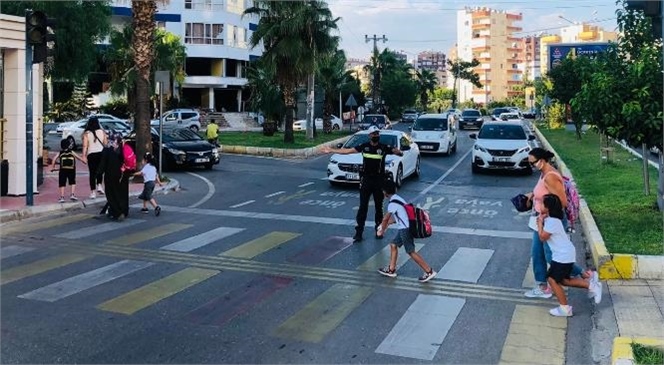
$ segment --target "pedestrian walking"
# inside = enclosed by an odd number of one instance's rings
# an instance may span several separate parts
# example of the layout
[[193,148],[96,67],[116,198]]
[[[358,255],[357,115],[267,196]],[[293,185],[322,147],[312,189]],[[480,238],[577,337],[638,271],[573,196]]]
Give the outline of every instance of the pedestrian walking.
[[138,196],[143,202],[143,207],[140,211],[146,215],[149,211],[146,204],[149,202],[155,210],[155,216],[159,216],[161,212],[161,208],[157,203],[153,196],[154,189],[156,184],[163,186],[158,175],[154,156],[150,153],[146,153],[143,159],[143,165],[142,169],[134,174],[136,176],[142,175],[144,182],[144,187],[142,193]]
[[123,171],[124,160],[123,151],[123,141],[121,135],[117,135],[112,138],[112,141],[104,151],[97,174],[103,176],[106,197],[108,205],[108,213],[111,219],[122,221],[128,216],[129,208],[128,196],[129,194],[129,177],[131,174]]
[[[368,131],[369,141],[358,145],[353,148],[342,148],[338,149],[325,146],[320,150],[324,153],[335,153],[344,154],[361,153],[363,158],[363,162],[360,173],[360,203],[356,218],[355,234],[353,237],[354,242],[359,242],[363,240],[363,234],[368,211],[369,199],[373,196],[375,208],[375,228],[376,230],[383,220],[383,185],[387,179],[385,171],[385,159],[388,154],[394,154],[402,156],[403,152],[397,148],[384,144],[380,142],[380,129],[375,126],[369,126]],[[375,235],[376,239],[381,239],[382,236]]]
[[575,248],[569,237],[563,224],[564,214],[564,209],[560,198],[554,194],[546,194],[543,198],[543,206],[537,220],[538,234],[542,242],[547,242],[552,252],[552,260],[546,276],[549,286],[559,302],[559,306],[550,310],[550,315],[570,318],[573,314],[573,307],[568,304],[566,295],[561,285],[588,289],[596,304],[601,303],[602,293],[602,285],[599,281],[596,272],[587,279],[581,278],[570,278],[576,259],[576,253]]
[[59,203],[64,203],[65,189],[67,182],[71,188],[70,200],[77,201],[78,199],[75,194],[76,186],[76,158],[86,164],[86,160],[72,150],[73,147],[69,140],[63,139],[60,144],[61,149],[53,160],[50,167],[51,171],[55,171],[55,167],[56,161],[59,165],[58,180],[59,192],[60,194]]
[[97,194],[104,195],[104,191],[101,184],[103,176],[97,174],[102,157],[104,148],[108,143],[108,137],[101,127],[97,117],[93,116],[89,118],[82,136],[83,146],[82,156],[85,156],[89,170],[90,198],[95,199]]
[[206,137],[207,141],[215,146],[218,146],[218,132],[219,128],[218,124],[216,124],[215,120],[210,120],[210,121],[206,128]]
[[419,253],[415,251],[414,238],[410,230],[410,222],[405,207],[406,202],[403,198],[396,194],[396,185],[391,180],[384,183],[383,191],[385,198],[389,201],[386,214],[378,228],[377,235],[382,237],[388,226],[395,223],[397,230],[396,235],[390,243],[390,262],[388,266],[377,270],[380,274],[389,277],[397,277],[396,266],[398,254],[398,249],[403,246],[407,254],[424,270],[424,274],[417,279],[424,283],[434,278],[437,273],[426,262]]

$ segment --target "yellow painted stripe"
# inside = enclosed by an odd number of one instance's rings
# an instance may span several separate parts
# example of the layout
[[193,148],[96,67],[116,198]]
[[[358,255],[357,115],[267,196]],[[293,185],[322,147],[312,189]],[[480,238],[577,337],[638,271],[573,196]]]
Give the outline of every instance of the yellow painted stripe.
[[2,285],[26,278],[35,275],[43,273],[47,271],[81,261],[91,257],[90,255],[76,254],[63,254],[18,266],[0,272],[0,285]]
[[160,301],[201,282],[219,273],[219,271],[206,269],[194,268],[187,268],[154,282],[98,305],[97,308],[106,311],[130,315]]
[[182,224],[175,223],[171,224],[167,224],[138,232],[114,238],[105,242],[107,244],[123,245],[124,246],[132,245],[156,238],[165,236],[193,226],[189,224]]
[[549,364],[556,365],[565,363],[565,358],[567,321],[566,317],[553,317],[548,312],[548,308],[535,306],[516,305],[501,355],[500,364]]
[[635,255],[623,254],[613,254],[609,260],[601,265],[598,270],[599,275],[601,279],[621,279],[626,280],[633,279],[636,275],[637,261]]
[[343,284],[335,284],[279,326],[275,331],[275,336],[294,340],[317,343],[321,341],[324,337],[338,326],[355,308],[362,304],[371,293],[372,289],[368,287]]
[[3,227],[2,230],[3,234],[10,233],[20,233],[31,232],[43,229],[50,228],[66,224],[78,222],[84,220],[89,219],[93,216],[89,214],[75,214],[41,221],[33,222],[28,221],[19,223],[15,225],[8,227]]
[[291,240],[301,235],[298,233],[275,231],[226,251],[220,254],[220,256],[234,257],[239,258],[251,259],[273,248]]
[[[382,267],[388,266],[390,259],[390,249],[389,245],[380,251],[366,261],[364,263],[357,267],[357,270],[370,271],[374,271]],[[400,249],[397,259],[397,263],[396,268],[397,270],[407,262],[411,258],[404,250]],[[424,245],[424,244],[415,243],[415,252],[418,252]]]

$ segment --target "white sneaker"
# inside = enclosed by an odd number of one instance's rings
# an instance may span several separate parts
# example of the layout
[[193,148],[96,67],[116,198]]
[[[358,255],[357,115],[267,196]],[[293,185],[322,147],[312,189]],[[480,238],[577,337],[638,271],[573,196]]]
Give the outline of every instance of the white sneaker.
[[599,282],[591,283],[589,289],[590,292],[592,292],[594,298],[594,302],[598,305],[601,301],[602,297],[602,284]]
[[96,194],[93,190],[93,192],[91,192],[90,197],[89,195],[90,199],[96,199]]
[[529,298],[542,298],[547,299],[552,297],[552,293],[549,291],[544,291],[538,286],[537,286],[523,294]]
[[97,190],[97,194],[101,196],[105,195],[105,194],[102,188],[101,190],[101,187],[98,187]]
[[[599,283],[599,275],[597,271],[590,271],[589,285],[590,283],[589,289],[592,288],[593,285]],[[593,298],[594,296],[593,292],[590,289],[588,292],[588,298]]]
[[552,316],[561,317],[572,317],[573,315],[573,311],[572,306],[567,305],[567,306],[560,305],[555,308],[551,309],[549,312]]

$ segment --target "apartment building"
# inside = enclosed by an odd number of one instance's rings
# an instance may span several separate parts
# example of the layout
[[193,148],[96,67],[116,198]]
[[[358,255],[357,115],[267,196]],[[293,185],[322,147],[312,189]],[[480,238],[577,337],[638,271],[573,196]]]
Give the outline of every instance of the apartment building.
[[402,51],[394,51],[392,52],[397,60],[401,60],[405,63],[409,62],[407,60],[408,58],[406,53]]
[[523,80],[533,81],[541,77],[541,65],[540,42],[540,37],[532,35],[521,38],[520,43],[520,47],[523,51]]
[[540,47],[541,71],[541,75],[545,75],[548,70],[548,61],[549,59],[548,46],[552,44],[565,43],[584,43],[607,42],[613,42],[617,41],[617,33],[603,30],[601,27],[595,26],[585,23],[580,23],[561,28],[559,35],[548,35],[541,38]]
[[[446,87],[449,89],[453,89],[455,80],[449,68],[446,68],[445,75],[446,73]],[[458,46],[456,43],[449,51],[447,55],[449,60],[454,60],[458,59]]]
[[460,102],[471,100],[482,104],[495,100],[503,100],[522,93],[515,88],[523,83],[523,51],[520,38],[514,35],[523,29],[516,24],[522,20],[522,14],[492,9],[485,7],[469,7],[463,10],[459,10],[457,14],[457,46],[458,58],[467,61],[477,59],[481,64],[474,69],[480,77],[483,88],[477,88],[469,82],[464,80],[459,81],[458,95]]
[[[243,89],[247,82],[246,75],[246,68],[249,62],[259,57],[262,53],[262,48],[251,49],[249,45],[251,34],[257,27],[258,19],[250,17],[242,17],[243,11],[251,5],[250,0],[180,0],[168,2],[160,6],[155,18],[158,26],[181,37],[186,47],[187,56],[185,68],[186,76],[176,93],[196,106],[232,112],[243,111],[248,95]],[[112,10],[112,23],[117,29],[131,22],[131,0],[114,0]]]
[[447,83],[446,61],[447,59],[445,53],[441,52],[431,51],[423,51],[418,54],[416,59],[415,64],[416,69],[424,69],[428,70],[432,72],[436,75],[439,86],[445,87]]

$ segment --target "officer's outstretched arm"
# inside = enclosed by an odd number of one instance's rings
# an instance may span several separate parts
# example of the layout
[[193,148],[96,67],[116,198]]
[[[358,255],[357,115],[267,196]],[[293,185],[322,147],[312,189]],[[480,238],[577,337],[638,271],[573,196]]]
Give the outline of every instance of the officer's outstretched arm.
[[403,152],[399,149],[395,147],[394,149],[393,147],[392,153],[399,156],[403,156]]

